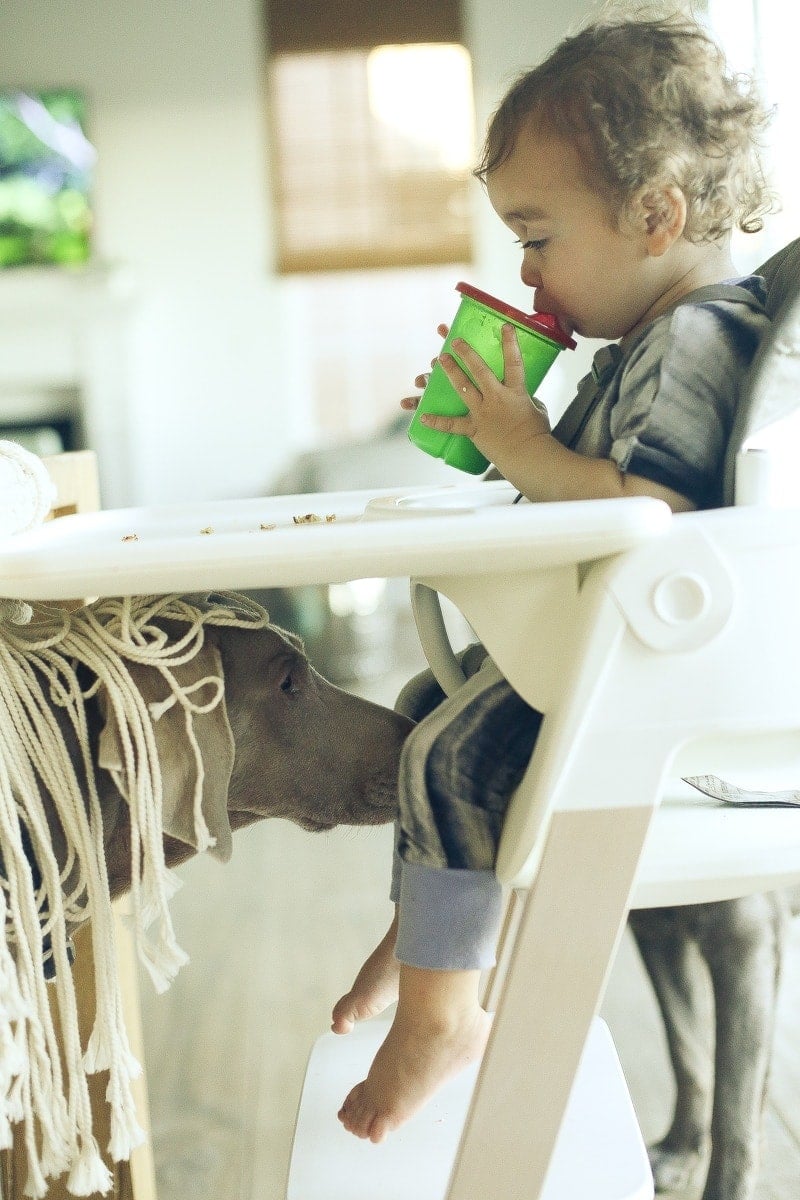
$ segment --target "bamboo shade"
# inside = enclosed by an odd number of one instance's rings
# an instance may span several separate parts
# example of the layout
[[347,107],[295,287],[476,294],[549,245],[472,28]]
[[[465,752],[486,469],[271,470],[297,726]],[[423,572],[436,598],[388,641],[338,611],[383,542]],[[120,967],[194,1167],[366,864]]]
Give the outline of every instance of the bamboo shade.
[[266,0],[267,36],[270,54],[298,53],[371,47],[386,44],[464,42],[460,0],[401,0],[391,3],[377,3],[373,0]]

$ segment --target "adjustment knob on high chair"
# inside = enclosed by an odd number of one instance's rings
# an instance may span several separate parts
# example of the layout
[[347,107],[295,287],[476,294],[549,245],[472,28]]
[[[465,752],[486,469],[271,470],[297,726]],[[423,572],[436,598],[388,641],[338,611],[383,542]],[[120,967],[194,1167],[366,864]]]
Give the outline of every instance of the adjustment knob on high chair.
[[708,611],[712,602],[712,597],[708,582],[701,574],[689,571],[677,571],[664,576],[654,587],[652,597],[653,608],[662,621],[669,625],[678,626],[701,619]]
[[682,516],[683,527],[664,541],[658,538],[628,553],[609,577],[608,588],[636,637],[649,648],[666,653],[697,649],[707,644],[726,627],[733,608],[735,590],[731,571],[718,549],[693,520],[694,514]]

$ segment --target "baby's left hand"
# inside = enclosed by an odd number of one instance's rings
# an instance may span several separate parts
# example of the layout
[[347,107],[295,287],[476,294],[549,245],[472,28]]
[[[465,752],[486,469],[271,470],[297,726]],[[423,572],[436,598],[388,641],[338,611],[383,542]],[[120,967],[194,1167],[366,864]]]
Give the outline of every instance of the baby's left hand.
[[462,339],[455,339],[452,346],[474,378],[474,384],[449,353],[442,354],[440,362],[448,378],[470,411],[464,417],[446,417],[423,414],[420,419],[428,427],[445,432],[467,435],[482,453],[500,470],[518,454],[522,443],[538,436],[550,434],[550,423],[544,405],[528,395],[525,385],[524,368],[515,330],[507,323],[502,330],[504,366],[504,380],[499,381],[480,356]]

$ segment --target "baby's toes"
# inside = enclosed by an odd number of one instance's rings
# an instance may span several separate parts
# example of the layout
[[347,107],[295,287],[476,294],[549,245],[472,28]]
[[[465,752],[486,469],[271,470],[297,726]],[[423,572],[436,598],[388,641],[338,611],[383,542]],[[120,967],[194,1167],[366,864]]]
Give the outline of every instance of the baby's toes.
[[379,1144],[386,1140],[387,1136],[397,1127],[397,1122],[387,1117],[381,1117],[379,1114],[371,1117],[368,1128],[368,1132],[365,1136],[374,1144]]
[[390,995],[382,995],[376,991],[364,994],[359,991],[352,990],[337,1002],[332,1011],[332,1032],[344,1034],[351,1032],[356,1023],[369,1020],[382,1013],[392,1000]]
[[332,1021],[331,1028],[334,1033],[341,1034],[351,1033],[357,1019],[351,997],[349,993],[337,1002],[332,1011]]
[[362,1082],[354,1087],[346,1098],[338,1114],[338,1118],[347,1131],[361,1138],[369,1138],[374,1115],[371,1106],[367,1103],[364,1083]]

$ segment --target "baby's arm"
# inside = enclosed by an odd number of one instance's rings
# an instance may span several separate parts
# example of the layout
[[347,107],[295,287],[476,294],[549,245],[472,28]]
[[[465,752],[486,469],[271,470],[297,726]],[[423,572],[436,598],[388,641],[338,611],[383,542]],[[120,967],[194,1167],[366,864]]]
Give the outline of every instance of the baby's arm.
[[513,326],[503,327],[504,379],[501,383],[476,352],[465,342],[457,339],[452,345],[473,376],[475,385],[450,354],[443,354],[439,360],[450,381],[462,397],[469,410],[467,416],[450,418],[425,414],[420,419],[429,427],[470,437],[481,452],[497,467],[501,474],[529,499],[538,502],[646,495],[666,501],[674,511],[690,511],[694,506],[687,498],[665,486],[620,470],[613,460],[582,455],[566,448],[552,436],[548,417],[543,404],[529,397],[525,387],[523,363]]

